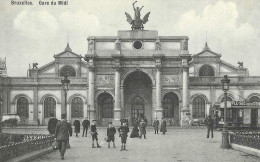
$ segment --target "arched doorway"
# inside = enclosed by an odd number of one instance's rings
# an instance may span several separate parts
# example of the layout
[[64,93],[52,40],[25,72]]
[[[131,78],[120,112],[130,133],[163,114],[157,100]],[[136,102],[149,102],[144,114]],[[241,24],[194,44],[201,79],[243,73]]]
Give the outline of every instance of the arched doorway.
[[114,111],[113,113],[114,107],[114,100],[111,94],[107,93],[103,93],[99,95],[98,100],[98,110],[99,108],[98,119],[99,119],[98,121],[100,125],[105,125],[109,122],[113,120],[114,116]]
[[20,97],[19,99],[18,97],[17,104],[17,114],[21,119],[24,125],[28,120],[29,114],[29,102],[27,98],[25,97]]
[[[258,121],[258,108],[251,108],[251,127],[257,127]],[[256,102],[256,103],[260,102],[260,98],[257,96],[253,96],[249,99],[249,103],[253,103]]]
[[56,100],[52,97],[46,97],[44,100],[43,104],[44,108],[44,123],[47,124],[49,120],[52,116],[55,117],[56,117]]
[[148,121],[149,125],[152,121],[153,114],[152,103],[153,103],[152,98],[152,82],[149,76],[145,73],[141,71],[136,71],[131,73],[125,78],[124,83],[124,110],[122,114],[123,117],[126,116],[132,121],[138,117],[146,117]]
[[74,97],[71,102],[71,118],[83,118],[83,112],[84,114],[83,109],[83,100],[79,97]]
[[178,96],[174,93],[172,92],[170,92],[166,94],[163,97],[162,103],[163,111],[163,117],[166,118],[171,119],[174,123],[172,124],[177,124],[178,126],[179,120],[179,100]]

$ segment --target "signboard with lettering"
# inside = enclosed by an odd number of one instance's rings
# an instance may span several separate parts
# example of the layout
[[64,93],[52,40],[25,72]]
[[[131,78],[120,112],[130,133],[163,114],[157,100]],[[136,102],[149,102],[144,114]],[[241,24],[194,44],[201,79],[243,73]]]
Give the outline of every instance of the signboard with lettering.
[[231,106],[260,106],[260,102],[252,102],[250,103],[245,101],[245,100],[243,101],[233,101],[231,102]]

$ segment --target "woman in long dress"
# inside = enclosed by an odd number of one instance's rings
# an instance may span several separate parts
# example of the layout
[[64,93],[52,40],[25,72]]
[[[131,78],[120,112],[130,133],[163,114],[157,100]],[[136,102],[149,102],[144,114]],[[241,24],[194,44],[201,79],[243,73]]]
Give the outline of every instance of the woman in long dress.
[[130,136],[130,138],[134,138],[139,137],[139,134],[138,123],[136,119],[135,118],[133,122],[133,126],[134,126]]
[[166,125],[167,125],[165,119],[162,118],[161,128],[160,132],[162,132],[165,136],[165,132],[167,132]]

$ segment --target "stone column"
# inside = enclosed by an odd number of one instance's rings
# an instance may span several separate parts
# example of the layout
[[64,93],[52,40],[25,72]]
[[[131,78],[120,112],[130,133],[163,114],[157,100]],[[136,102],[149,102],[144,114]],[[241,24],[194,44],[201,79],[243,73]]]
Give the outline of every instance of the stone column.
[[89,86],[88,101],[90,107],[89,111],[90,109],[90,118],[91,120],[95,120],[96,118],[94,103],[95,90],[94,87],[95,89],[94,84],[94,66],[90,66],[89,68],[89,72],[88,76],[89,80]]
[[182,101],[181,118],[181,123],[180,121],[181,126],[185,126],[189,124],[186,122],[185,121],[189,118],[191,118],[191,112],[189,108],[189,87],[188,89],[189,83],[189,62],[191,58],[190,54],[184,54],[179,56],[182,58],[182,71],[183,75],[182,90]]
[[115,67],[115,100],[114,104],[115,102],[114,109],[114,125],[119,125],[121,117],[121,98],[120,83],[121,80],[120,75],[120,70],[121,70],[120,66],[116,66],[118,67]]
[[156,116],[159,120],[160,119],[163,117],[162,110],[163,112],[162,108],[161,99],[161,70],[162,66],[161,65],[157,65],[156,68],[156,110],[155,108]]

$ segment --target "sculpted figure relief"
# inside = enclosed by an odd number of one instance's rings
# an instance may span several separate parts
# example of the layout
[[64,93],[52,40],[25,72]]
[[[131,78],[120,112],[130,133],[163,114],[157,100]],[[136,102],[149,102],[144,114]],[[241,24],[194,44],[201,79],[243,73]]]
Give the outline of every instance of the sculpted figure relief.
[[120,51],[121,47],[121,42],[118,38],[115,42],[115,50]]
[[159,38],[157,38],[155,42],[156,44],[156,48],[157,52],[159,50],[161,50],[161,43]]
[[91,38],[88,43],[88,48],[91,52],[94,48],[94,42]]

